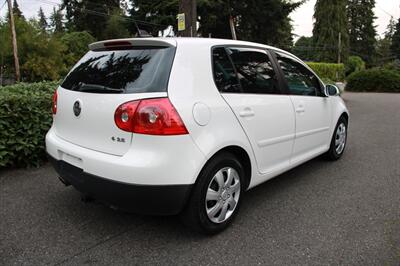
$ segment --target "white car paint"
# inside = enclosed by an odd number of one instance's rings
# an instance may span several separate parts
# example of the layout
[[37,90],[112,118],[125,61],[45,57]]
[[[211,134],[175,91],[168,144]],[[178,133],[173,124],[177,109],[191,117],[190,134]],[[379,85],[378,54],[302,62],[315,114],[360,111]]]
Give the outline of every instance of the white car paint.
[[[59,87],[58,113],[54,117],[54,123],[46,137],[47,152],[57,160],[64,160],[88,173],[112,180],[141,185],[194,184],[201,170],[210,158],[222,149],[232,146],[240,147],[246,152],[250,160],[251,176],[248,188],[255,186],[327,151],[336,123],[341,115],[348,112],[344,103],[340,97],[316,97],[281,95],[221,94],[214,83],[211,60],[211,48],[217,45],[239,45],[256,48],[283,51],[272,47],[248,42],[216,39],[180,38],[152,38],[148,39],[129,39],[123,40],[139,46],[152,45],[165,45],[177,47],[169,79],[167,93],[121,94],[105,99],[102,94],[72,92]],[[190,135],[172,136],[157,136],[128,133],[118,129],[114,124],[113,115],[117,106],[127,101],[143,98],[152,98],[167,95],[182,119]],[[75,118],[71,112],[73,102],[77,99],[82,100],[84,111],[81,117]],[[125,143],[108,142],[113,134],[125,138]],[[103,43],[99,42],[90,46],[91,49],[102,47]],[[84,132],[74,132],[77,126],[86,127]]]

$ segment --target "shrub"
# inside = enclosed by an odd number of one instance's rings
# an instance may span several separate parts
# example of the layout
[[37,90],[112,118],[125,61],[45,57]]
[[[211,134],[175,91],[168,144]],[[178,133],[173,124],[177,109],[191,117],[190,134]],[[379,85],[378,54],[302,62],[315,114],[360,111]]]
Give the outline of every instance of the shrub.
[[392,62],[388,63],[383,66],[384,69],[396,71],[399,73],[400,73],[400,60],[395,60]]
[[400,72],[391,70],[375,68],[373,69],[365,70],[353,73],[348,77],[346,89],[350,91],[367,92],[400,92]]
[[42,82],[33,84],[21,83],[12,86],[0,87],[0,167],[14,166],[21,167],[38,166],[45,160],[45,135],[52,123],[52,118],[51,109],[53,92],[57,86],[57,82]]
[[365,62],[358,56],[350,56],[345,66],[345,70],[346,76],[347,76],[355,72],[357,72],[365,69]]
[[325,79],[336,81],[343,81],[345,77],[345,69],[343,64],[326,63],[322,63],[308,62],[307,65],[316,72],[316,73],[320,78]]

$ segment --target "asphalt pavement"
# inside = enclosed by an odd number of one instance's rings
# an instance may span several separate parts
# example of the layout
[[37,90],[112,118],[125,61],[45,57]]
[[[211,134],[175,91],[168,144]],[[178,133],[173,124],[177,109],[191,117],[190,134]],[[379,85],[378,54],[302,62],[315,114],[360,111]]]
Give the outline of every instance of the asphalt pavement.
[[317,158],[269,181],[251,190],[246,194],[238,216],[230,228],[218,235],[211,237],[198,235],[184,228],[177,217],[152,217],[125,213],[111,209],[98,203],[85,203],[81,201],[79,193],[71,187],[66,187],[58,181],[56,174],[49,164],[37,169],[4,170],[0,171],[0,265],[80,265],[84,264],[105,265],[190,265],[400,265],[400,94],[378,94],[346,93],[344,97],[351,112],[348,145],[342,160],[331,162]]

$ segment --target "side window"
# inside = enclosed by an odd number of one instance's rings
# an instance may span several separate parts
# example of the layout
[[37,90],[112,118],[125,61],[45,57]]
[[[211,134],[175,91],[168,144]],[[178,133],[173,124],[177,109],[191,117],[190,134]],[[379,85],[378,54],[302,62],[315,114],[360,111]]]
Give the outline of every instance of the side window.
[[280,53],[276,53],[278,62],[283,72],[285,78],[288,84],[289,89],[290,93],[295,95],[316,96],[322,96],[322,87],[317,77],[303,65],[295,60],[285,55]]
[[248,48],[229,48],[228,50],[237,72],[238,77],[243,91],[243,93],[277,94],[280,94],[279,86],[274,71],[272,64],[268,55],[264,52]]
[[224,48],[221,47],[213,49],[213,72],[215,82],[219,91],[224,92],[239,93],[241,90],[241,88],[238,80],[233,66]]

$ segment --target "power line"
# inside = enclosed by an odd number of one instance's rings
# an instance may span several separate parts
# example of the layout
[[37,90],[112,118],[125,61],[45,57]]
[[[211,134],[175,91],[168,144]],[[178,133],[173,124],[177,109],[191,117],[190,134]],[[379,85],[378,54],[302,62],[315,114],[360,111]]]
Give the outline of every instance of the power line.
[[[164,27],[166,28],[170,25],[159,24],[146,21],[138,20],[131,17],[127,17],[119,15],[114,14],[122,19],[136,23],[146,25]],[[77,7],[77,9],[83,12],[90,13],[90,14],[105,17],[109,17],[112,15],[89,9],[84,7],[82,8]],[[56,6],[61,6],[58,3],[47,0],[34,0],[36,1],[44,3],[49,5]],[[95,5],[102,6],[98,4],[97,4]]]
[[379,9],[385,13],[393,18],[394,18],[394,16],[379,6],[377,6]]
[[7,0],[5,0],[3,4],[0,8],[1,9],[4,7],[7,2]]

